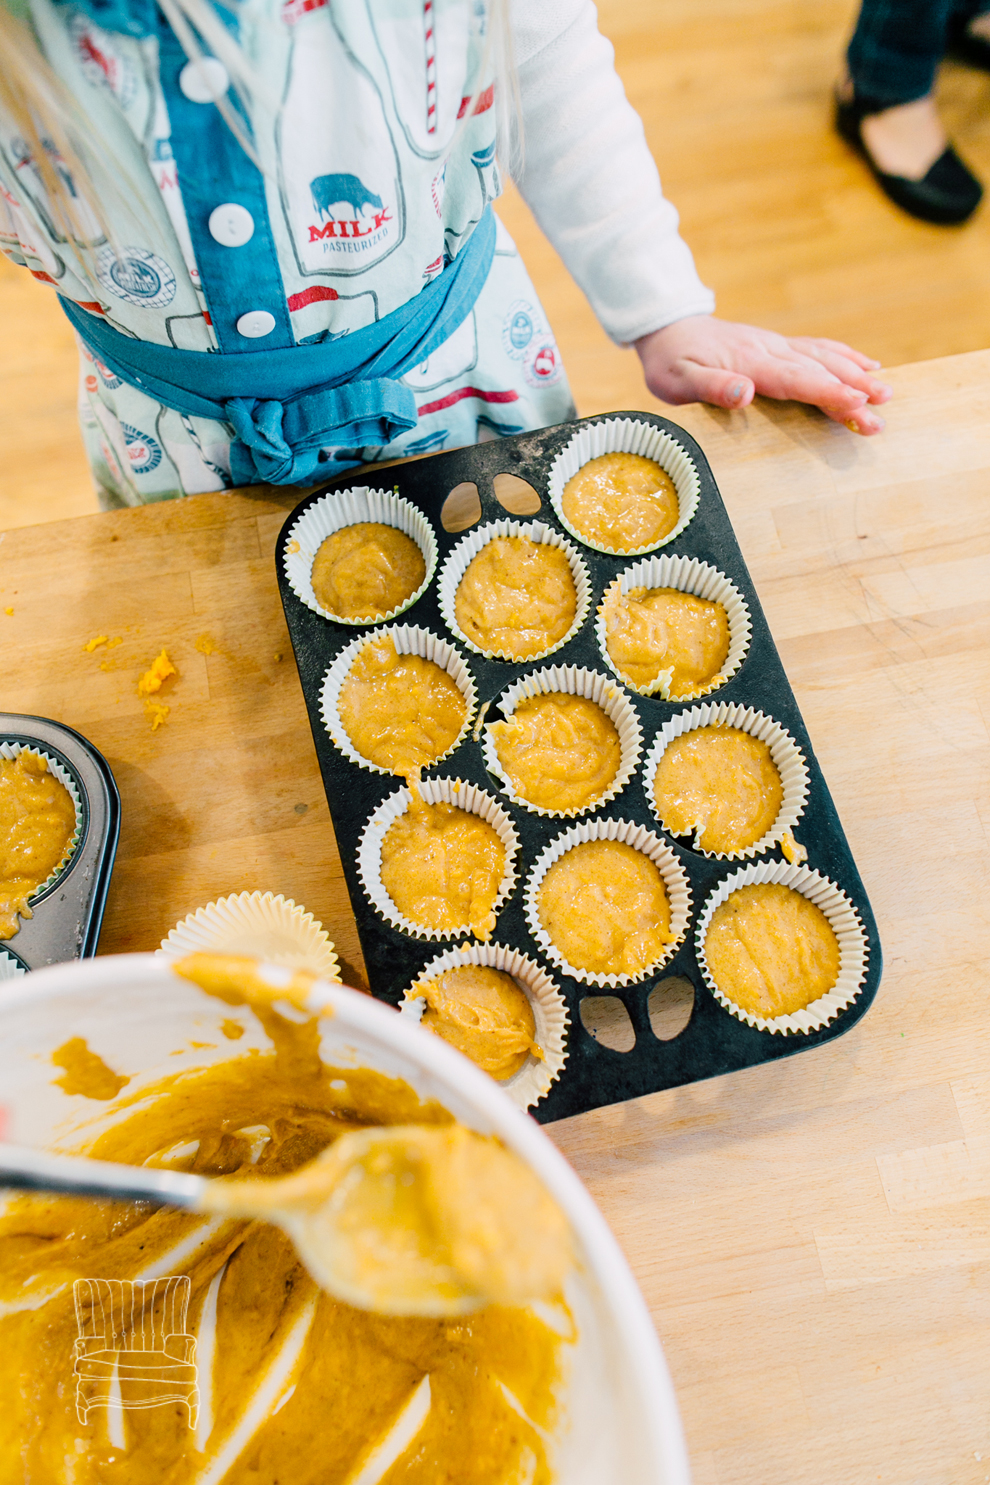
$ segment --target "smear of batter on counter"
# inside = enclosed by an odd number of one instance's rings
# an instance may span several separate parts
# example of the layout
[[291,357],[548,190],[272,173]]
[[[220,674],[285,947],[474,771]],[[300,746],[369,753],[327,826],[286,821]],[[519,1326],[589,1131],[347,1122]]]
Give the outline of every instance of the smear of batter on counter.
[[150,667],[140,678],[138,682],[138,696],[149,696],[159,691],[164,681],[170,677],[179,674],[170,660],[164,647]]
[[144,703],[144,710],[151,724],[151,730],[154,731],[164,724],[170,714],[171,708],[166,704],[146,699]]
[[216,650],[215,642],[209,634],[203,633],[195,640],[195,647],[196,651],[206,656],[213,654]]
[[97,635],[87,641],[83,648],[87,653],[92,653],[98,648],[108,643],[108,635]]

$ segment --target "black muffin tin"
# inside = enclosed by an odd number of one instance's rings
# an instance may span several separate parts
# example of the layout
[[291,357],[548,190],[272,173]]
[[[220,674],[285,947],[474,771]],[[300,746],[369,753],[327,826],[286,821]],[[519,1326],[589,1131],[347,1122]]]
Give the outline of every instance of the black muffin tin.
[[73,729],[48,719],[0,712],[0,743],[23,744],[51,756],[64,768],[76,785],[82,805],[82,829],[75,850],[55,881],[31,901],[32,919],[21,918],[19,931],[11,940],[0,940],[0,949],[28,971],[75,958],[93,957],[96,951],[119,835],[120,797],[110,768],[96,748]]
[[[882,959],[875,919],[709,465],[697,443],[678,425],[656,416],[636,412],[612,415],[650,424],[671,434],[694,459],[700,479],[700,502],[692,522],[668,545],[646,555],[683,555],[709,563],[731,579],[748,605],[752,631],[748,652],[732,679],[701,700],[743,704],[770,715],[789,732],[805,755],[809,791],[794,833],[808,852],[807,866],[830,878],[846,893],[859,914],[868,942],[867,975],[855,1001],[826,1027],[807,1034],[780,1034],[753,1028],[725,1010],[705,984],[695,953],[696,921],[715,885],[751,861],[783,861],[779,848],[739,861],[708,859],[663,831],[649,807],[642,781],[645,756],[667,718],[698,704],[643,697],[625,688],[643,728],[643,752],[635,773],[620,794],[600,810],[564,819],[536,815],[509,800],[498,779],[486,771],[480,742],[469,736],[425,777],[458,777],[486,788],[510,815],[521,840],[516,886],[498,915],[493,941],[517,947],[544,965],[568,1003],[567,1061],[558,1079],[532,1112],[541,1124],[597,1107],[777,1059],[820,1045],[847,1032],[868,1010],[880,982]],[[433,526],[438,548],[437,574],[422,597],[393,622],[425,627],[459,648],[474,677],[480,706],[493,703],[514,680],[547,666],[578,665],[612,675],[595,638],[595,612],[607,585],[639,556],[606,556],[577,542],[557,520],[548,496],[550,466],[580,427],[605,419],[587,419],[334,481],[298,504],[282,528],[276,554],[278,581],[371,988],[377,997],[395,1006],[425,965],[456,942],[415,940],[393,929],[369,904],[357,872],[359,839],[371,814],[402,782],[355,766],[333,745],[321,717],[321,688],[331,662],[360,633],[373,634],[378,626],[338,625],[309,609],[293,592],[285,575],[283,555],[289,532],[302,512],[327,492],[357,486],[392,489],[421,509]],[[678,951],[661,969],[636,984],[614,989],[582,984],[564,975],[540,950],[524,921],[523,898],[528,871],[545,844],[578,823],[619,817],[645,825],[670,843],[690,879],[692,912],[688,932]],[[592,578],[592,604],[578,636],[546,658],[520,663],[483,659],[458,641],[443,622],[437,596],[437,577],[447,555],[466,533],[447,534],[439,522],[447,492],[463,481],[477,484],[484,522],[536,519],[561,532],[580,551]],[[684,976],[695,986],[690,1022],[676,1038],[662,1042],[651,1029],[647,1003],[653,985],[671,976]],[[622,1053],[600,1044],[582,1025],[579,1003],[586,997],[616,996],[627,1008],[636,1037],[633,1049]],[[495,498],[492,480],[502,471],[524,478],[539,492],[543,508],[534,516],[512,516]]]

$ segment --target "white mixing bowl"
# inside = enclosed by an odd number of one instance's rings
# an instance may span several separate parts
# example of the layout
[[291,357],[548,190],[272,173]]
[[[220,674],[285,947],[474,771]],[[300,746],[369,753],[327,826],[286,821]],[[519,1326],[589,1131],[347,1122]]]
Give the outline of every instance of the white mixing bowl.
[[[577,1241],[578,1271],[568,1295],[580,1334],[569,1376],[566,1422],[556,1442],[555,1464],[561,1485],[689,1485],[690,1477],[674,1391],[648,1312],[623,1255],[592,1200],[556,1147],[529,1116],[519,1111],[492,1080],[439,1039],[365,995],[320,982],[309,1006],[328,1012],[321,1020],[321,1055],[331,1067],[363,1066],[407,1081],[423,1098],[436,1099],[463,1123],[483,1133],[494,1133],[532,1167],[569,1218]],[[56,1085],[51,1053],[71,1037],[81,1037],[111,1068],[129,1075],[126,1097],[161,1077],[242,1055],[250,1048],[271,1049],[254,1016],[242,1016],[248,1030],[234,1043],[220,1034],[220,1022],[232,1014],[228,1007],[174,974],[165,960],[152,955],[127,955],[52,966],[0,987],[0,1104],[8,1111],[7,1139],[52,1150],[77,1148],[81,1139],[97,1136],[113,1116],[115,1105],[69,1095]],[[191,1042],[215,1044],[193,1049]]]

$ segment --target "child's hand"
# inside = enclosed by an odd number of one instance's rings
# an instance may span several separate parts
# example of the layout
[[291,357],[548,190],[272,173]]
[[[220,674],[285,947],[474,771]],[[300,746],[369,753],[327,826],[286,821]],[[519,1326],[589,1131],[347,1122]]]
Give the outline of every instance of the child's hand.
[[663,401],[676,405],[700,400],[731,410],[746,407],[756,394],[810,403],[856,432],[866,435],[881,431],[885,422],[867,406],[884,403],[891,397],[893,389],[870,374],[881,365],[840,342],[809,337],[789,338],[766,330],[701,315],[684,318],[635,342],[649,390]]

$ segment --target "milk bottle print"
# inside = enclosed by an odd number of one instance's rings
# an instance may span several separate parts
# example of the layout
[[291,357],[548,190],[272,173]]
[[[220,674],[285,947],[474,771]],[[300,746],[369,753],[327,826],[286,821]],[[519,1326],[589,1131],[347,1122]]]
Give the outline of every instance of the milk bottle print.
[[293,28],[288,80],[279,133],[279,169],[283,209],[299,269],[303,274],[355,275],[382,261],[401,243],[405,232],[405,211],[398,158],[377,88],[339,39],[326,7],[303,16]]

